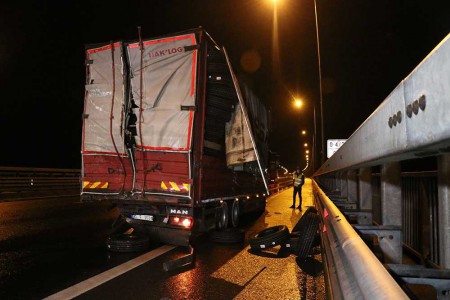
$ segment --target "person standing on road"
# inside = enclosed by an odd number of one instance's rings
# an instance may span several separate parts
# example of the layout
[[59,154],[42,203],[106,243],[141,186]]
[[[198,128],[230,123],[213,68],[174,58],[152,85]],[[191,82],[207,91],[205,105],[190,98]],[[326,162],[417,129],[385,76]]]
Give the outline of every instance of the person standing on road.
[[305,177],[303,173],[301,171],[299,167],[298,166],[296,171],[293,175],[293,205],[289,208],[295,208],[296,198],[297,193],[298,193],[299,199],[299,204],[297,208],[301,211],[302,211],[302,187],[305,181]]

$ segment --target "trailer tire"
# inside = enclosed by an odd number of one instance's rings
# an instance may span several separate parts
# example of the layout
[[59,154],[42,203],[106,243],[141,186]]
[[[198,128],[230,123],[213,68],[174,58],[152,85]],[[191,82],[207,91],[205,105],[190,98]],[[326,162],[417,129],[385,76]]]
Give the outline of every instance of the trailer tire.
[[107,237],[106,244],[108,250],[114,252],[128,253],[129,252],[140,252],[148,249],[150,244],[149,237],[143,235],[131,234],[115,234]]
[[208,63],[208,65],[207,69],[208,73],[217,73],[226,75],[230,76],[230,72],[227,65],[226,61],[224,62],[214,62],[212,61]]
[[305,259],[309,254],[313,244],[319,225],[320,218],[317,214],[310,212],[312,213],[305,214],[302,219],[304,219],[302,226],[298,234],[298,241],[296,245],[294,245],[293,251],[301,260]]
[[226,63],[225,57],[223,53],[219,50],[217,50],[213,49],[213,50],[208,51],[208,62]]
[[226,202],[223,202],[219,208],[218,208],[216,216],[216,228],[220,230],[223,230],[227,228],[228,226],[229,217],[228,206]]
[[293,227],[292,232],[293,233],[297,232],[298,233],[301,229],[303,227],[303,223],[304,223],[306,219],[305,218],[306,215],[312,213],[317,214],[317,209],[313,207],[309,207],[304,213],[299,220],[295,226]]
[[252,250],[259,250],[271,248],[281,244],[288,239],[290,235],[288,228],[284,225],[278,225],[280,226],[275,226],[267,228],[261,231],[249,238],[249,243]]
[[230,225],[235,228],[238,227],[239,223],[240,213],[240,209],[239,205],[240,205],[238,200],[234,200],[230,208],[229,215]]
[[209,72],[208,75],[208,86],[214,85],[224,87],[234,88],[234,84],[231,78],[232,77],[228,75],[224,75],[223,73],[212,72]]
[[209,239],[214,242],[219,243],[228,244],[235,243],[239,243],[243,242],[245,234],[244,230],[240,230],[235,228],[227,228],[229,229],[221,230],[213,230],[208,233]]
[[207,95],[213,95],[224,99],[224,101],[233,100],[237,99],[237,95],[233,88],[225,86],[211,85],[213,86],[208,86],[207,93]]

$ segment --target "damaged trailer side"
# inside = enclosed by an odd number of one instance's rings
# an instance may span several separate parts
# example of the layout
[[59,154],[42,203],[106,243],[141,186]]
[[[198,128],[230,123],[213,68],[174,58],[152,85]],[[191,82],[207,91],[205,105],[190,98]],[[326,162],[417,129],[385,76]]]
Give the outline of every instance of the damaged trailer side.
[[153,239],[179,245],[187,245],[192,232],[237,226],[240,217],[247,211],[263,211],[267,194],[264,170],[267,168],[269,119],[267,111],[251,91],[239,84],[224,49],[220,48],[204,30],[197,29],[166,36],[127,43],[118,42],[87,49],[85,110],[83,119],[82,170],[82,199],[87,200],[109,199],[117,203],[121,214],[134,228],[150,235]]

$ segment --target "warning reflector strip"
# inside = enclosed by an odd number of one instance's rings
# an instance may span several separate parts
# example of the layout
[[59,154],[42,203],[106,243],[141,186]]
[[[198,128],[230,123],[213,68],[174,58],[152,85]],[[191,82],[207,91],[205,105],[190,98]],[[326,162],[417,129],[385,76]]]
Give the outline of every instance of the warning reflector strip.
[[84,181],[83,184],[83,188],[86,189],[104,189],[108,188],[108,182],[102,182],[98,181],[96,182]]
[[185,183],[179,183],[168,181],[161,181],[161,189],[164,190],[174,192],[189,192],[190,186],[189,184]]

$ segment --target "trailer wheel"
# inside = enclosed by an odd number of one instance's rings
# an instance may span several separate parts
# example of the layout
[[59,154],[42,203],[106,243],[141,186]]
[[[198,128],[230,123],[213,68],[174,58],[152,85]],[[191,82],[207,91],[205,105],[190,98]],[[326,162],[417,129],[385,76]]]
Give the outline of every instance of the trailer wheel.
[[138,252],[146,250],[149,248],[149,237],[143,235],[131,234],[115,234],[107,237],[106,244],[108,250],[114,252],[120,252],[124,253],[129,252]]
[[238,200],[234,200],[231,206],[230,211],[229,213],[232,227],[236,228],[239,224],[240,213],[239,202]]
[[317,209],[313,207],[309,207],[304,213],[299,220],[292,230],[292,233],[300,231],[303,226],[303,223],[306,221],[305,216],[311,213],[317,214]]
[[302,260],[306,258],[309,254],[313,244],[319,225],[320,218],[317,214],[310,212],[312,213],[305,214],[302,219],[304,220],[298,234],[298,241],[296,245],[294,245],[294,253]]
[[253,236],[249,238],[249,242],[251,249],[256,250],[271,248],[281,244],[288,239],[290,235],[288,228],[284,225],[278,225],[280,226],[275,226],[267,228],[261,231]]
[[228,215],[229,214],[228,210],[228,206],[226,202],[223,202],[219,208],[218,209],[216,216],[216,228],[222,230],[228,227]]

